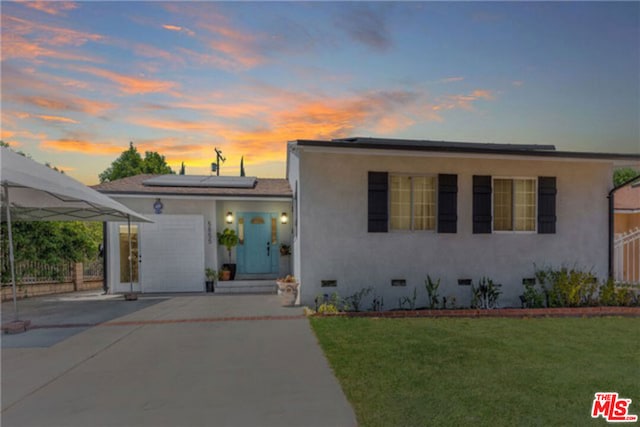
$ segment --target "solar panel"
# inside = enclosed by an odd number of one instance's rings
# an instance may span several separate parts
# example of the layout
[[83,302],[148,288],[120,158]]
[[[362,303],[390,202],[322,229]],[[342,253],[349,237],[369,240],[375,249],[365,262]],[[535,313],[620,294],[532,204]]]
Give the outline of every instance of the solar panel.
[[251,188],[255,187],[257,181],[256,177],[217,176],[197,175],[161,175],[143,181],[143,185],[148,186],[179,187],[225,188]]

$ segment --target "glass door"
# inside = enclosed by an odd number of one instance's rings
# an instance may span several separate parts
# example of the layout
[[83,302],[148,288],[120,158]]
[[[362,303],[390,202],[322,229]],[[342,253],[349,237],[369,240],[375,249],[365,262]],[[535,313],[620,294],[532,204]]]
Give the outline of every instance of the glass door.
[[[130,284],[133,283],[134,290],[139,290],[139,242],[138,225],[131,224],[131,246],[129,245],[128,225],[119,225],[119,273],[120,289],[130,290]],[[131,247],[131,252],[128,251]],[[129,261],[131,258],[131,265]]]

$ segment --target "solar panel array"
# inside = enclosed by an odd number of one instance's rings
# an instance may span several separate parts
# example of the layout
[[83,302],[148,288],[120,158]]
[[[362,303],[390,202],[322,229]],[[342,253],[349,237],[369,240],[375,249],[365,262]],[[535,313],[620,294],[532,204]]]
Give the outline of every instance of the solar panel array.
[[223,176],[191,175],[161,175],[145,180],[142,185],[149,186],[174,187],[190,187],[213,188],[254,188],[257,182],[257,177]]

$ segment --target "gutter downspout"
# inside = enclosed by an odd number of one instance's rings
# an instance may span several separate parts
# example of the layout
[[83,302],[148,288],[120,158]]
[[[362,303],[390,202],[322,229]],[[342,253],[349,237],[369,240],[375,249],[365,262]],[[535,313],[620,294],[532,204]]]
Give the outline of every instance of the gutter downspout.
[[613,279],[614,275],[614,230],[614,193],[620,189],[626,186],[639,179],[640,179],[640,174],[634,177],[615,187],[609,191],[607,198],[608,198],[609,212],[608,219],[609,217],[609,236],[608,249],[609,253],[608,268],[608,274],[610,279]]

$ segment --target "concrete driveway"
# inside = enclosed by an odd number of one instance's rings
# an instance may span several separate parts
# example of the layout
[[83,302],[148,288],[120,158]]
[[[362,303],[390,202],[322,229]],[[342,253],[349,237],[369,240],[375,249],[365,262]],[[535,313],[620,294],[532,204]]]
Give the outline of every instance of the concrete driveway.
[[[300,308],[281,308],[275,295],[200,295],[189,296],[143,298],[134,303],[116,300],[104,301],[115,306],[114,310],[133,310],[129,314],[111,317],[106,310],[101,316],[110,319],[78,332],[38,347],[16,345],[15,336],[2,336],[2,426],[17,426],[356,426],[355,415],[332,373]],[[70,308],[67,317],[59,313],[55,319],[62,326],[33,330],[21,335],[72,329],[74,314]],[[20,338],[31,344],[39,340]]]

